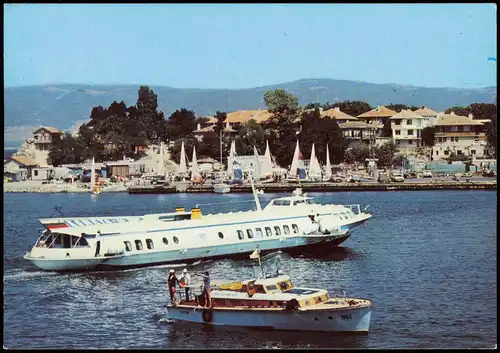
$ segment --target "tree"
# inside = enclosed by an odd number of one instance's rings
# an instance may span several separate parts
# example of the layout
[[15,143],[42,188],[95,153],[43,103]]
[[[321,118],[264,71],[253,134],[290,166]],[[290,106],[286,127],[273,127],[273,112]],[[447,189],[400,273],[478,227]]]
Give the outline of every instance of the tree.
[[301,147],[302,153],[306,156],[310,156],[313,142],[315,145],[315,151],[319,161],[324,165],[326,162],[326,148],[327,144],[329,147],[331,162],[336,164],[342,162],[347,144],[339,127],[337,121],[328,117],[321,117],[318,107],[312,111],[307,111],[302,113],[301,123],[302,127],[300,134]]
[[445,114],[451,114],[452,110],[454,113],[454,114],[467,117],[471,112],[469,108],[467,107],[466,107],[455,106],[450,108],[445,111]]
[[136,103],[137,117],[142,124],[142,127],[149,142],[156,142],[168,139],[167,138],[166,123],[163,112],[158,111],[158,107],[157,96],[152,89],[151,91],[148,86],[140,86],[138,93],[138,98]]
[[238,135],[235,140],[236,147],[239,154],[244,155],[253,155],[253,146],[255,145],[259,153],[260,154],[264,154],[266,146],[266,135],[263,126],[255,121],[256,120],[252,119],[242,126],[242,128],[238,131]]
[[397,112],[398,113],[402,111],[403,110],[410,110],[414,111],[419,109],[421,107],[414,106],[410,106],[403,104],[394,104],[390,103],[392,104],[386,105],[387,108]]
[[175,140],[191,135],[196,128],[196,121],[195,112],[183,108],[175,111],[171,114],[166,125],[167,132],[170,139]]
[[370,152],[369,147],[362,143],[356,143],[358,144],[353,144],[351,147],[346,149],[344,159],[346,163],[351,164],[355,162],[364,163],[365,163],[366,159],[369,158]]
[[75,138],[68,133],[65,133],[61,139],[55,141],[49,152],[48,156],[50,160],[52,165],[56,167],[65,164],[79,163],[83,162],[83,158],[82,158],[84,147],[79,140]]
[[354,117],[363,114],[373,109],[367,102],[361,101],[345,101],[343,102],[339,102],[332,105],[326,105],[322,108],[326,110],[337,107],[343,112]]
[[379,161],[378,162],[379,165],[387,167],[391,166],[396,152],[396,145],[391,141],[387,143],[386,143],[379,147],[375,147],[375,154]]
[[422,141],[424,145],[430,147],[434,146],[434,136],[437,130],[438,129],[434,126],[428,126],[423,129],[422,130],[421,135]]
[[496,104],[480,103],[473,103],[469,105],[468,109],[473,116],[474,119],[492,119],[493,116],[496,116],[497,108]]
[[392,133],[391,120],[389,119],[385,119],[383,125],[382,131],[381,133],[381,137],[392,137]]
[[491,122],[488,123],[486,128],[487,134],[486,132],[488,145],[492,148],[493,155],[496,159],[497,143],[497,117],[496,112],[495,114],[491,116]]
[[228,115],[224,112],[217,111],[215,115],[215,117],[217,120],[217,122],[215,124],[214,132],[218,134],[220,133],[220,132],[224,127],[224,121],[226,120],[227,116]]

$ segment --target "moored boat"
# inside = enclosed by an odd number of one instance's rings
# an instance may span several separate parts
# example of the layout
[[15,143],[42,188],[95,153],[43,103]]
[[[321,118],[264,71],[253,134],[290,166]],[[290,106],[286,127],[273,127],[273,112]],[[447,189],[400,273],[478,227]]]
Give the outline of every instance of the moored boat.
[[[177,296],[180,300],[167,306],[167,316],[169,320],[208,324],[216,326],[235,326],[285,330],[341,332],[368,332],[369,328],[373,303],[368,299],[347,297],[344,293],[337,293],[332,296],[324,289],[305,287],[295,287],[288,275],[278,273],[274,276],[267,276],[257,269],[254,278],[241,281],[213,281],[210,293],[210,302],[206,303],[203,295],[196,295],[193,300],[187,301],[182,290]],[[260,256],[257,249],[250,257]],[[196,286],[192,286],[193,294],[197,294]]]
[[39,220],[46,229],[29,252],[24,257],[42,270],[63,271],[76,271],[94,269],[118,269],[174,263],[192,263],[201,259],[232,257],[251,253],[257,244],[262,251],[270,251],[298,248],[309,248],[339,245],[351,236],[354,229],[368,220],[372,215],[360,209],[360,205],[315,204],[313,198],[298,190],[291,196],[272,199],[266,207],[261,208],[257,192],[251,179],[256,210],[202,215],[201,208],[195,207],[188,211],[177,207],[176,212],[122,217],[56,217]]

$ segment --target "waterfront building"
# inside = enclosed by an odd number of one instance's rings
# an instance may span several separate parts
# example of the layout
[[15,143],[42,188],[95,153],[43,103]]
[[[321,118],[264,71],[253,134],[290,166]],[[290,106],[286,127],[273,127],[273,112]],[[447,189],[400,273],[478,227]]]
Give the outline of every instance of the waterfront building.
[[415,111],[415,113],[425,118],[422,120],[422,124],[423,128],[430,126],[434,126],[436,122],[438,114],[438,113],[431,109],[426,106],[424,106],[424,107]]
[[31,179],[33,169],[39,166],[37,162],[25,156],[11,156],[4,164],[4,176],[10,177],[14,181],[20,181],[28,179]]
[[34,144],[36,149],[40,151],[49,151],[53,142],[54,142],[61,137],[62,132],[54,127],[46,126],[42,126],[33,132],[34,137]]
[[468,117],[457,115],[453,111],[449,114],[445,114],[439,115],[436,121],[436,126],[437,130],[434,137],[433,159],[443,159],[448,158],[452,152],[457,156],[464,155],[476,158],[481,158],[485,156],[487,147],[486,135],[484,131],[484,124],[476,120],[472,119],[471,115]]
[[344,123],[350,121],[358,121],[359,119],[343,112],[341,111],[339,107],[335,107],[333,108],[325,111],[321,111],[321,116],[324,117],[329,117],[337,121],[338,124]]
[[242,110],[230,113],[227,114],[227,118],[224,122],[230,124],[228,125],[236,129],[253,119],[254,120],[259,123],[266,121],[271,117],[271,113],[266,110],[262,110]]
[[425,118],[415,112],[408,110],[403,110],[390,118],[389,118],[391,122],[392,136],[397,147],[403,149],[414,149],[422,145],[421,133],[424,126],[424,122]]
[[384,106],[378,105],[377,107],[365,113],[358,115],[357,118],[361,121],[363,121],[369,124],[377,127],[376,132],[376,136],[379,137],[381,136],[384,125],[388,122],[391,117],[397,114],[396,112]]

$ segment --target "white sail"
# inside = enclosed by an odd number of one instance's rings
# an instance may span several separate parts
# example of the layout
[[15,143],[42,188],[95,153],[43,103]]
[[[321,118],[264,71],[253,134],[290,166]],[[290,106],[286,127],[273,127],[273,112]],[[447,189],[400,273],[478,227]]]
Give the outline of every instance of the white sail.
[[157,175],[163,175],[164,160],[163,149],[163,142],[161,142],[160,145],[159,150],[160,148],[160,154],[159,158],[158,165]]
[[186,156],[184,144],[184,141],[182,141],[181,148],[180,164],[179,173],[183,174],[187,174]]
[[230,148],[228,159],[228,162],[226,175],[229,177],[231,176],[233,172],[234,155],[235,145],[234,147],[235,142],[234,139],[231,143]]
[[314,144],[313,142],[312,147],[310,160],[309,169],[309,176],[312,177],[316,177],[321,176],[321,167],[316,157]]
[[193,146],[192,164],[191,171],[191,178],[196,178],[200,176],[198,166],[196,155],[195,146]]
[[299,140],[297,140],[296,147],[295,149],[293,158],[292,163],[290,168],[290,172],[291,176],[295,177],[297,174],[297,168],[299,168],[299,159],[301,159],[301,153],[299,147]]
[[256,180],[260,178],[261,176],[261,167],[258,153],[256,148],[254,144],[254,177]]
[[91,192],[93,192],[95,184],[95,178],[96,174],[95,169],[95,161],[94,156],[92,160],[91,171]]
[[326,172],[325,177],[329,179],[332,175],[332,170],[330,161],[329,148],[327,144],[326,157]]
[[272,163],[270,151],[268,142],[266,140],[266,149],[264,157],[265,157],[263,161],[262,160],[261,171],[262,175],[271,175],[272,173]]

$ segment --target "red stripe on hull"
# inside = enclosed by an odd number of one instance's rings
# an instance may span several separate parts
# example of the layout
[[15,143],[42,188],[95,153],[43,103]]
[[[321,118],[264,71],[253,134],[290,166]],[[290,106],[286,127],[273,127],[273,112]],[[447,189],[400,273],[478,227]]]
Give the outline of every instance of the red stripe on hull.
[[68,226],[67,224],[63,223],[61,224],[59,224],[47,225],[47,228],[51,230],[53,229],[62,228],[67,228]]

